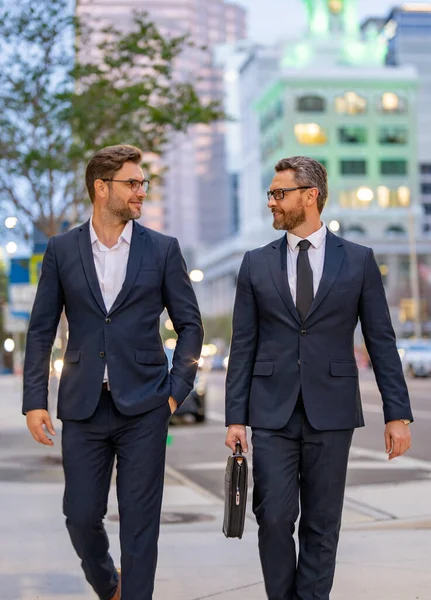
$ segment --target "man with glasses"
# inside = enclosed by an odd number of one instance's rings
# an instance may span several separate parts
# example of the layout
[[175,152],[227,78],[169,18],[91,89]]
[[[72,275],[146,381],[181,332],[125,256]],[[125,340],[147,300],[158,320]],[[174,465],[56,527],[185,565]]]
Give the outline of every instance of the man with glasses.
[[[354,429],[364,425],[354,350],[354,332],[359,318],[383,402],[386,451],[391,459],[403,454],[410,446],[411,407],[391,323],[380,272],[371,249],[336,237],[320,219],[328,195],[326,169],[318,162],[306,156],[279,160],[267,197],[268,207],[272,211],[274,228],[287,232],[281,239],[245,254],[239,274],[233,321],[233,331],[226,387],[226,445],[233,450],[238,440],[247,452],[246,424],[252,427],[254,493],[253,508],[259,527],[259,549],[268,600],[328,600],[333,581],[349,450]],[[297,559],[293,535],[300,508],[299,555]]]
[[[64,513],[72,543],[80,559],[87,580],[101,600],[151,600],[153,593],[163,485],[166,441],[169,418],[192,389],[201,350],[203,332],[199,310],[177,240],[137,224],[149,184],[141,168],[142,152],[134,146],[123,145],[103,148],[94,155],[86,168],[86,183],[94,212],[89,221],[65,234],[50,238],[46,252],[28,332],[24,372],[24,394],[23,407],[29,429],[36,441],[49,446],[54,444],[46,434],[56,435],[47,408],[47,390],[51,349],[63,307],[68,321],[69,333],[58,397],[58,416],[63,422],[62,445],[65,480]],[[117,466],[116,484],[120,518],[121,582],[109,552],[109,544],[103,521],[106,511],[114,460]],[[170,373],[159,332],[159,317],[166,307],[178,336]]]

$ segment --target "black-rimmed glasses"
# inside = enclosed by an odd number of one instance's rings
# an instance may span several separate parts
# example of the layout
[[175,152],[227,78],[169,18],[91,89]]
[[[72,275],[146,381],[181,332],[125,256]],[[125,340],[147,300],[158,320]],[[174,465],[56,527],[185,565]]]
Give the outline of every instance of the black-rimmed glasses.
[[107,182],[120,182],[128,184],[133,192],[136,192],[142,187],[146,193],[147,189],[148,191],[149,184],[149,180],[144,179],[142,180],[132,179],[124,180],[110,179],[104,178],[106,179],[102,179],[102,181]]
[[297,186],[299,187],[287,188],[281,188],[273,190],[268,190],[267,193],[267,199],[269,202],[272,196],[275,200],[283,200],[286,192],[294,191],[304,189],[310,189],[313,187],[311,186]]

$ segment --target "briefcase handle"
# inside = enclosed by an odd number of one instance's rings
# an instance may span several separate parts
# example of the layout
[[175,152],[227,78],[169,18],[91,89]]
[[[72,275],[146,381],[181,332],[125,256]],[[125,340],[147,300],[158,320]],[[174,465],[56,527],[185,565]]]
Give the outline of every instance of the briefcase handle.
[[238,463],[241,464],[245,458],[242,453],[242,447],[240,442],[237,442],[235,446],[235,453],[233,453],[232,457],[236,459],[238,459]]

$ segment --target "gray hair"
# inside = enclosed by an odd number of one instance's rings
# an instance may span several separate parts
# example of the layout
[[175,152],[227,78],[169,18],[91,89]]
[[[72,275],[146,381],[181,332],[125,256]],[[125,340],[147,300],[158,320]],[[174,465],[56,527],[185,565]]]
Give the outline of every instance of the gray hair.
[[317,188],[319,193],[317,200],[317,206],[320,214],[322,212],[328,196],[327,172],[324,166],[317,161],[309,157],[301,156],[293,156],[295,157],[284,158],[278,161],[274,168],[277,173],[290,170],[294,172],[295,181],[300,186],[308,186]]

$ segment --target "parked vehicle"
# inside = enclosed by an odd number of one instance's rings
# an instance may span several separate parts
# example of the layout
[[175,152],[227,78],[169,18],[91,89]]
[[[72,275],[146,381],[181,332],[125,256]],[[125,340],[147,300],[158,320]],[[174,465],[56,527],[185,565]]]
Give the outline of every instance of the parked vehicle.
[[431,377],[431,341],[426,339],[420,339],[418,340],[401,340],[398,345],[398,351],[400,355],[405,374],[411,377]]
[[[198,369],[193,388],[182,405],[171,418],[173,423],[180,417],[192,416],[197,424],[205,421],[206,417],[206,401],[207,383],[206,374],[203,369]],[[170,369],[172,366],[172,360],[174,351],[165,347],[164,350],[167,357]]]

